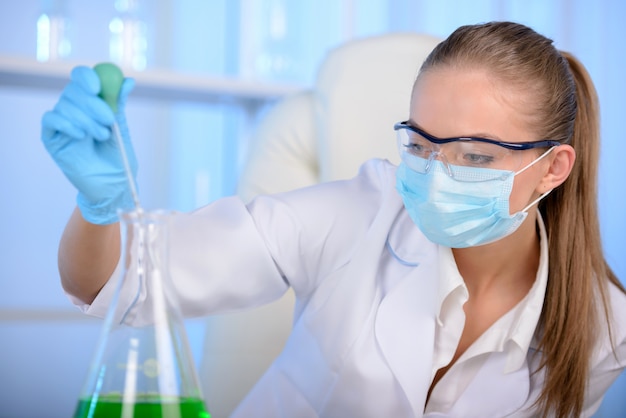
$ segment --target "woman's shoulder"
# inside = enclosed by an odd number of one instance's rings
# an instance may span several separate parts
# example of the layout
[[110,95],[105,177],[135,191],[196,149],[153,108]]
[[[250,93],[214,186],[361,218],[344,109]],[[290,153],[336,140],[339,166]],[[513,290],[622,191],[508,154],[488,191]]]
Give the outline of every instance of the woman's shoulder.
[[283,204],[289,207],[296,213],[306,215],[309,211],[315,217],[324,216],[325,213],[331,214],[333,218],[340,216],[344,211],[350,217],[354,217],[358,214],[362,217],[369,218],[378,214],[382,207],[391,204],[396,207],[400,201],[395,188],[395,174],[396,166],[386,160],[378,159],[372,159],[363,163],[358,171],[352,178],[329,181],[306,187],[268,196],[262,196],[255,204],[271,202]]
[[[607,288],[607,293],[609,305],[608,316],[609,326],[601,327],[602,331],[598,340],[599,345],[596,354],[596,362],[608,356],[612,356],[615,348],[620,352],[626,352],[626,294],[615,284],[609,281]],[[603,309],[599,311],[600,320],[606,324],[603,320],[606,317]],[[626,363],[626,359],[620,359],[620,361]]]
[[608,292],[612,316],[612,320],[615,325],[615,327],[621,330],[624,337],[626,340],[626,293],[615,284],[609,281]]
[[395,175],[397,166],[387,160],[375,158],[365,161],[361,166],[353,178],[331,182],[331,184],[342,183],[346,183],[352,187],[359,189],[374,189],[385,194],[390,190],[395,190]]

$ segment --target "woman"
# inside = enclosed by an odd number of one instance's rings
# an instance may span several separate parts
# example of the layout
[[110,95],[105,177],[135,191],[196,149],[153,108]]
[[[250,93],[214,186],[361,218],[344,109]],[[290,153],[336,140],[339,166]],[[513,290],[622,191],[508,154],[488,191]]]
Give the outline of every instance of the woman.
[[[367,161],[355,178],[273,196],[260,196],[246,206],[235,198],[225,198],[195,212],[174,216],[170,242],[172,275],[185,315],[200,315],[258,305],[277,298],[292,286],[297,299],[294,328],[283,352],[235,412],[234,416],[302,417],[437,416],[463,417],[590,416],[596,411],[607,388],[626,366],[626,292],[603,258],[595,201],[599,138],[597,98],[585,68],[572,55],[555,50],[550,40],[517,23],[497,22],[459,28],[427,57],[414,84],[408,120],[396,125],[402,162],[398,168],[382,160]],[[78,190],[78,204],[61,241],[59,263],[63,287],[89,314],[102,315],[107,307],[107,281],[116,266],[120,250],[115,210],[131,201],[108,127],[115,116],[97,97],[99,82],[91,70],[77,67],[55,110],[44,115],[42,138],[49,152]],[[117,119],[124,128],[123,106],[133,82],[124,82]]]

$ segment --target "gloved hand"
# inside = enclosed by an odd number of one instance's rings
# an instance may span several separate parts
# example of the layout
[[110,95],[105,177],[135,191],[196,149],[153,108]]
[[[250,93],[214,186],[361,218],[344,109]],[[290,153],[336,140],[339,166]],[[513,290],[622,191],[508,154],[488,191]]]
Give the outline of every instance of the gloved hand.
[[136,183],[137,163],[129,135],[124,111],[127,98],[135,84],[133,79],[125,78],[119,94],[117,115],[98,95],[100,88],[100,81],[95,71],[89,67],[80,66],[74,68],[71,73],[71,82],[66,86],[53,110],[45,113],[42,119],[42,140],[45,147],[61,170],[78,191],[77,203],[83,217],[88,221],[95,224],[109,224],[118,221],[117,209],[130,209],[134,203],[118,145],[112,133],[112,124],[116,120],[120,130],[135,183]]

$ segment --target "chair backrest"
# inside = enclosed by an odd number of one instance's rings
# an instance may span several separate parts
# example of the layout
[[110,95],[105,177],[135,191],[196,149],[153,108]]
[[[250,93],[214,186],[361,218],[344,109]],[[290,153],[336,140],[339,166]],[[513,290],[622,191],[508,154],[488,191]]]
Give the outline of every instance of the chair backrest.
[[[373,157],[386,158],[393,162],[398,160],[393,124],[408,117],[411,90],[417,71],[428,54],[439,41],[435,38],[421,34],[400,33],[372,37],[350,42],[331,51],[320,67],[315,85],[311,89],[283,99],[268,112],[257,128],[249,159],[240,182],[239,194],[245,201],[259,194],[276,193],[325,181],[353,177],[363,162]],[[211,413],[217,418],[228,416],[280,352],[286,341],[291,327],[294,302],[293,292],[288,292],[283,298],[271,304],[248,311],[208,318],[201,370],[201,381]]]
[[392,33],[352,41],[336,48],[329,53],[319,68],[316,81],[312,89],[286,98],[276,105],[261,122],[251,148],[251,154],[240,182],[239,193],[245,200],[259,194],[279,192],[320,182],[353,177],[364,160],[376,157],[398,162],[398,158],[393,123],[407,119],[412,86],[421,64],[439,40],[432,36],[413,33]]

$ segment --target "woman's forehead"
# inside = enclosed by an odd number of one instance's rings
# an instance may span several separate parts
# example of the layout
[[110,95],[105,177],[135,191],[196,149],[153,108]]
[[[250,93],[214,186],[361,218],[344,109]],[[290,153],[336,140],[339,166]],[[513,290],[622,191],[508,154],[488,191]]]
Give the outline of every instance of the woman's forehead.
[[488,69],[444,67],[430,69],[419,76],[414,86],[411,100],[410,119],[427,131],[438,137],[469,136],[480,136],[507,141],[531,141],[536,139],[528,108],[524,106],[529,96],[517,86],[510,86],[495,77]]

